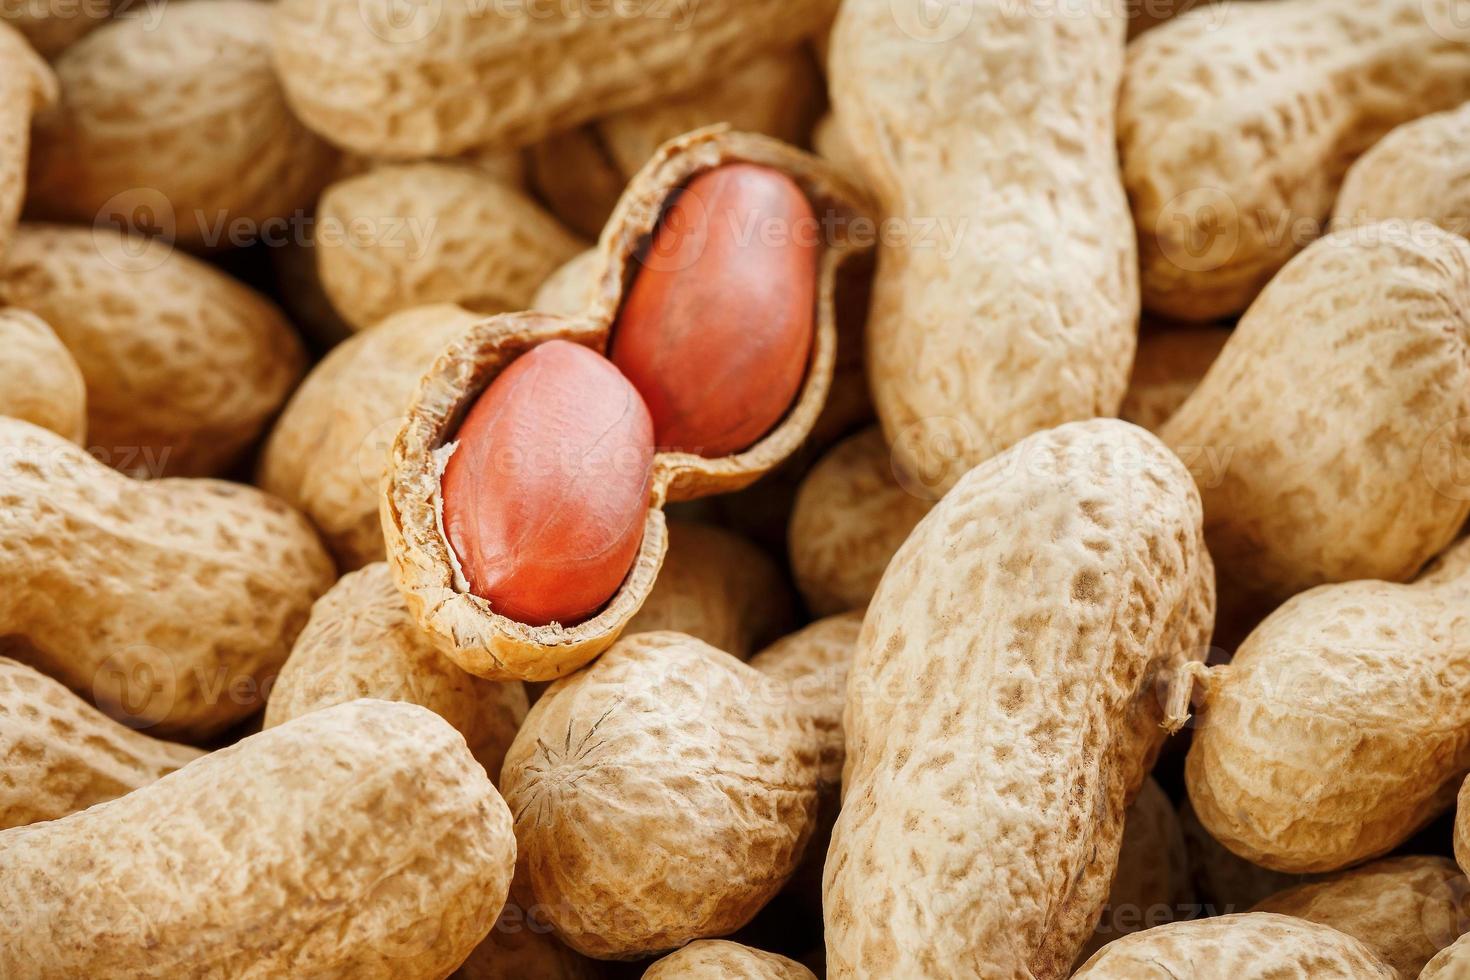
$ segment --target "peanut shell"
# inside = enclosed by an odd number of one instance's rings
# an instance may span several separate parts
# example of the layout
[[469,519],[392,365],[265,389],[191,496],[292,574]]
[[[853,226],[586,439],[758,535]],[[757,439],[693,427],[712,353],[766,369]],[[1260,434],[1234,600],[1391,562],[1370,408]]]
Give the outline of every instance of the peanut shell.
[[1470,974],[1470,935],[1462,937],[1436,955],[1419,975],[1419,980],[1461,980]]
[[16,4],[0,12],[0,18],[24,36],[37,53],[48,59],[53,59],[69,46],[94,29],[108,22],[115,0],[87,0],[78,4],[32,3]]
[[1470,233],[1470,102],[1458,108],[1434,113],[1396,127],[1376,143],[1349,168],[1334,206],[1332,221],[1335,228],[1398,218],[1409,222],[1426,221],[1463,237]]
[[758,950],[729,941],[719,940],[698,940],[654,962],[643,974],[643,980],[815,980],[815,975],[804,966],[783,956]]
[[[439,358],[422,380],[393,446],[392,462],[384,482],[381,513],[390,564],[423,629],[462,668],[490,679],[548,680],[567,674],[609,647],[649,595],[666,547],[664,503],[744,488],[795,451],[820,414],[831,378],[835,344],[833,300],[837,269],[857,248],[842,232],[861,212],[862,198],[815,159],[764,137],[712,129],[692,133],[665,146],[630,185],[599,245],[600,264],[592,300],[582,315],[571,317],[533,312],[492,317],[474,325]],[[575,626],[528,626],[497,614],[486,601],[462,588],[450,549],[439,526],[440,450],[451,441],[465,409],[514,358],[546,340],[562,339],[604,351],[627,281],[637,268],[636,249],[654,227],[669,195],[696,174],[736,160],[783,170],[798,182],[833,235],[821,257],[815,336],[807,376],[796,402],[776,428],[744,452],[714,460],[691,454],[661,453],[655,456],[651,498],[640,554],[623,585],[600,613]]]
[[316,598],[332,584],[332,563],[305,519],[283,503],[252,488],[213,480],[136,481],[109,469],[60,436],[20,420],[0,417],[0,594],[0,653],[41,669],[92,700],[109,713],[161,736],[201,738],[217,733],[262,707],[265,685],[283,663]]
[[413,704],[360,700],[313,713],[214,753],[124,797],[56,821],[0,832],[0,974],[16,980],[118,976],[141,978],[311,977],[408,980],[446,977],[487,933],[506,896],[514,866],[515,847],[508,810],[456,732],[437,715]]
[[1213,575],[1203,539],[1199,498],[1185,468],[1153,435],[1118,420],[1093,420],[1039,432],[967,474],[920,523],[892,560],[867,611],[847,685],[845,796],[825,865],[825,906],[828,977],[1064,977],[1098,921],[1115,872],[1126,807],[1141,786],[1165,735],[1161,723],[1182,724],[1185,667],[1202,656],[1213,618]]
[[1156,432],[1196,388],[1230,337],[1231,330],[1221,327],[1165,327],[1143,334],[1140,339],[1129,385],[1119,412],[1121,418]]
[[596,275],[601,262],[598,250],[594,248],[580,253],[564,263],[542,282],[532,300],[531,309],[544,312],[571,316],[579,313],[592,303]]
[[0,362],[0,414],[22,419],[51,430],[74,442],[82,443],[86,433],[86,387],[79,366],[48,324],[35,315],[20,309],[0,307],[0,349],[6,352]]
[[55,102],[58,92],[57,80],[51,69],[30,47],[23,36],[6,21],[0,21],[0,261],[4,260],[24,198],[32,116]]

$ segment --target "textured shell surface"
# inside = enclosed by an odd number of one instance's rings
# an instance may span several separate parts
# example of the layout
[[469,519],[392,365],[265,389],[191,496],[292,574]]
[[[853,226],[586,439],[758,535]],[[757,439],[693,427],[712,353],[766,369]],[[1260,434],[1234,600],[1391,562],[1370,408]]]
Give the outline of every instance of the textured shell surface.
[[201,750],[155,739],[108,718],[62,684],[25,665],[0,656],[0,830],[58,818],[123,795],[148,784],[203,755]]
[[1035,431],[1071,420],[1115,414],[1126,386],[1137,333],[1138,305],[1134,232],[1120,177],[1114,142],[1114,104],[1123,61],[1125,18],[1110,0],[1077,12],[1043,12],[991,0],[962,4],[937,17],[925,0],[857,0],[843,4],[832,42],[832,95],[847,140],[885,218],[903,228],[903,240],[882,251],[874,284],[867,343],[870,381],[879,418],[901,468],[943,492],[969,468]]
[[77,361],[87,385],[88,442],[94,453],[118,469],[154,476],[216,476],[240,457],[288,396],[304,369],[303,347],[279,310],[261,295],[205,263],[164,244],[114,229],[22,224],[0,277],[0,302],[27,309],[45,319]]
[[1318,922],[1360,939],[1404,978],[1416,978],[1431,958],[1459,937],[1466,923],[1466,880],[1457,865],[1447,858],[1427,856],[1404,856],[1371,863],[1316,883],[1301,885],[1269,897],[1251,911],[1272,912]]
[[332,584],[333,566],[306,519],[278,500],[250,487],[212,480],[137,481],[109,469],[60,436],[20,420],[0,417],[0,580],[0,653],[40,668],[117,716],[158,735],[205,738],[261,707],[265,685],[283,663],[316,598]]
[[53,103],[58,93],[57,81],[52,71],[27,43],[24,37],[6,21],[0,21],[0,260],[6,254],[24,198],[32,118],[35,113]]
[[1195,389],[1231,336],[1231,330],[1221,327],[1176,327],[1170,326],[1144,333],[1140,339],[1128,387],[1118,416],[1156,433]]
[[1204,503],[1207,540],[1219,574],[1222,625],[1238,616],[1258,618],[1292,595],[1317,584],[1363,579],[1407,580],[1451,541],[1470,512],[1470,492],[1453,469],[1470,407],[1470,242],[1436,228],[1407,229],[1381,224],[1330,235],[1311,245],[1282,269],[1248,310],[1198,386],[1160,430],[1160,436],[1185,459],[1199,484]]
[[61,93],[57,107],[38,118],[30,168],[29,207],[35,216],[88,223],[111,215],[131,224],[143,213],[185,247],[213,249],[239,243],[242,227],[252,239],[266,233],[265,222],[284,219],[311,204],[330,174],[337,152],[300,123],[290,111],[273,70],[270,53],[271,6],[249,0],[171,0],[153,16],[128,16],[112,21],[66,50],[55,63]]
[[788,525],[788,550],[794,576],[809,609],[818,616],[866,606],[890,560],[932,504],[924,490],[902,484],[894,477],[892,457],[879,428],[873,427],[845,439],[823,456],[804,478],[798,490]]
[[1393,980],[1400,975],[1359,940],[1323,925],[1274,913],[1254,912],[1172,923],[1124,937],[1103,948],[1072,976],[1076,980],[1209,980]]
[[1199,820],[1217,839],[1239,855],[1266,867],[1295,873],[1336,870],[1388,852],[1453,803],[1470,758],[1470,545],[1457,544],[1412,585],[1364,581],[1322,586],[1295,597],[1264,620],[1246,639],[1229,665],[1213,669],[1205,682],[1202,712],[1186,766],[1190,798]]
[[1396,219],[1432,222],[1445,230],[1464,236],[1470,233],[1470,102],[1455,109],[1434,113],[1396,127],[1357,160],[1348,171],[1334,205],[1333,227]]
[[815,976],[809,969],[786,957],[723,940],[698,940],[653,963],[643,974],[644,980],[815,980]]
[[1419,976],[1419,980],[1461,980],[1470,974],[1470,934],[1466,934],[1431,959]]
[[385,557],[379,512],[379,487],[391,445],[419,379],[434,359],[477,316],[453,305],[442,304],[404,310],[333,348],[307,375],[277,420],[263,452],[258,475],[259,486],[303,511],[320,530],[340,569],[351,570]]
[[1344,4],[1328,0],[1287,0],[1283,2],[1205,4],[1145,34],[1130,46],[1118,110],[1118,139],[1124,175],[1139,234],[1144,308],[1165,315],[1202,321],[1243,310],[1292,254],[1320,234],[1348,165],[1395,125],[1470,100],[1470,36],[1456,13],[1456,0],[1405,0]]
[[491,682],[466,673],[436,649],[415,622],[385,563],[377,562],[342,577],[312,608],[311,616],[271,688],[263,726],[269,729],[309,712],[359,698],[412,702],[436,712],[460,732],[493,781],[498,781],[503,758],[528,710],[528,698],[521,682]]
[[0,973],[16,980],[112,976],[270,979],[284,976],[407,980],[445,978],[487,933],[506,898],[516,858],[508,809],[456,732],[434,713],[414,705],[361,699],[311,714],[223,749],[120,799],[56,821],[0,832]]
[[390,157],[449,155],[476,146],[516,147],[622,109],[643,104],[721,76],[763,52],[789,48],[831,19],[836,0],[706,0],[697,4],[665,4],[658,7],[512,4],[486,5],[467,0],[445,0],[404,17],[391,0],[289,0],[276,9],[276,64],[294,109],[306,123],[351,150]]
[[831,977],[1063,977],[1097,923],[1114,874],[1128,800],[1138,791],[1164,737],[1165,693],[1182,667],[1203,656],[1213,617],[1213,574],[1203,541],[1199,498],[1186,470],[1153,435],[1118,420],[1094,420],[1040,432],[968,473],[921,522],[891,562],[866,615],[849,678],[844,723],[847,746],[844,802],[828,855],[825,882],[827,964]]
[[659,576],[646,601],[624,630],[625,634],[670,630],[690,635],[740,659],[748,659],[758,648],[789,630],[795,624],[795,599],[780,567],[757,546],[745,538],[717,526],[671,519],[668,524],[669,544]]
[[7,354],[0,362],[0,414],[22,419],[51,430],[74,442],[83,443],[86,427],[86,387],[80,368],[52,329],[40,318],[24,310],[0,307],[0,346]]
[[441,162],[380,166],[330,186],[321,198],[317,221],[346,232],[329,239],[317,236],[317,265],[323,288],[340,314],[357,330],[367,329],[397,311],[428,304],[453,303],[480,315],[527,309],[540,283],[586,246],[522,192],[469,165]]
[[680,946],[694,939],[728,934],[748,921],[783,885],[796,867],[815,823],[819,770],[818,740],[793,705],[789,689],[699,640],[669,631],[626,636],[590,666],[552,685],[533,707],[507,756],[501,784],[516,820],[516,835],[534,893],[561,938],[575,949],[600,958],[635,958]]

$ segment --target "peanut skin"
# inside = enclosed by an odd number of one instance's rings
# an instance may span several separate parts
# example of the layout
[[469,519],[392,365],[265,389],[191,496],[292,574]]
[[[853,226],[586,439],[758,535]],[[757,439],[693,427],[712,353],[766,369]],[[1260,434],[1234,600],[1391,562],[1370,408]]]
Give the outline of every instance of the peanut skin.
[[717,458],[741,452],[763,437],[788,411],[805,377],[812,343],[820,235],[810,202],[791,178],[772,169],[745,164],[729,164],[699,175],[679,194],[660,224],[613,327],[609,357],[642,394],[654,423],[656,444],[660,449]]
[[578,344],[554,340],[532,349],[499,375],[473,405],[457,434],[457,446],[445,467],[442,482],[443,527],[471,591],[490,602],[497,613],[530,625],[576,622],[594,613],[619,587],[639,551],[648,501],[653,453],[653,427],[640,395],[607,359]]
[[1213,617],[1213,576],[1202,533],[1200,500],[1185,468],[1153,435],[1118,420],[1095,420],[1042,431],[967,474],[918,525],[888,567],[866,614],[847,687],[845,794],[826,863],[824,901],[828,977],[1031,977],[1048,980],[1064,977],[1093,930],[1113,880],[1128,799],[1138,792],[1177,708],[1163,696],[1185,664],[1202,655]]
[[255,978],[299,976],[361,980],[446,977],[486,934],[505,900],[516,858],[509,811],[457,733],[437,715],[414,704],[361,700],[318,711],[220,750],[118,800],[58,820],[0,833],[0,974],[15,980],[118,976],[141,978]]
[[199,739],[217,733],[262,707],[265,685],[283,663],[315,600],[332,583],[332,563],[305,519],[279,501],[251,487],[211,480],[136,481],[109,469],[60,436],[20,420],[0,417],[0,594],[0,653],[44,670],[115,716],[162,736]]
[[204,755],[200,750],[151,738],[108,718],[58,682],[20,663],[0,656],[0,830],[56,819],[140,788]]

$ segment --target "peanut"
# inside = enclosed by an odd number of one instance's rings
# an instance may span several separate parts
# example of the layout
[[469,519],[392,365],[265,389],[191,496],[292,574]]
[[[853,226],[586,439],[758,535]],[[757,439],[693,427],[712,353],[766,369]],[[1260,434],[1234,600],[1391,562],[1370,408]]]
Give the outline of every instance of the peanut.
[[892,556],[931,507],[931,502],[910,492],[895,479],[891,454],[876,426],[845,439],[825,455],[803,480],[792,508],[788,536],[789,556],[797,585],[813,614],[823,615],[866,606]]
[[[467,414],[443,472],[442,525],[470,590],[507,617],[535,626],[580,622],[604,605],[625,579],[640,550],[654,455],[654,428],[639,393],[606,359],[575,343],[554,339],[533,349],[498,376]],[[507,458],[506,452],[519,441],[524,458]]]
[[1148,777],[1126,813],[1116,869],[1101,920],[1076,960],[1079,965],[1114,939],[1187,916],[1194,902],[1184,837],[1172,803],[1154,779]]
[[707,125],[723,123],[742,131],[762,133],[794,145],[805,145],[814,120],[822,84],[808,51],[800,47],[758,56],[725,77],[672,97],[614,113],[579,129],[560,134],[531,148],[533,183],[556,215],[579,234],[595,239],[611,213],[624,186],[664,142]]
[[1214,580],[1203,540],[1199,499],[1185,468],[1154,436],[1117,420],[1094,420],[1040,432],[968,473],[925,517],[893,558],[868,609],[847,686],[845,799],[827,857],[824,906],[829,977],[1064,976],[1092,932],[1114,875],[1127,799],[1137,792],[1164,737],[1161,721],[1181,722],[1180,677],[1210,636]]
[[1470,777],[1462,784],[1456,803],[1456,814],[1453,837],[1454,855],[1459,866],[1463,870],[1470,866]]
[[1455,109],[1436,113],[1400,125],[1377,142],[1348,169],[1332,212],[1334,228],[1385,220],[1426,221],[1462,236],[1470,234],[1470,103]]
[[263,235],[266,224],[312,204],[332,165],[336,152],[298,122],[288,109],[269,57],[271,8],[249,0],[171,0],[155,18],[130,17],[111,22],[68,48],[56,63],[61,100],[55,109],[38,117],[31,160],[29,206],[36,216],[84,223],[105,222],[135,229],[141,222],[190,248],[218,248]]
[[1387,853],[1451,805],[1470,760],[1470,681],[1458,667],[1467,653],[1462,609],[1470,582],[1470,545],[1459,543],[1411,585],[1365,580],[1315,588],[1287,602],[1253,630],[1229,665],[1211,669],[1203,680],[1202,720],[1186,761],[1190,798],[1201,823],[1230,850],[1265,867],[1297,873],[1335,870]]
[[43,320],[23,310],[0,307],[0,348],[6,355],[0,362],[0,414],[22,419],[51,430],[74,442],[80,443],[85,439],[86,416],[86,388],[79,366],[50,327]]
[[926,0],[852,0],[842,5],[832,42],[831,85],[840,126],[885,217],[901,222],[904,239],[885,246],[874,283],[868,334],[868,369],[877,412],[900,469],[942,492],[974,465],[1035,431],[1071,420],[1115,414],[1125,389],[1135,342],[1138,306],[1134,235],[1117,163],[1112,122],[1125,41],[1121,4],[1093,4],[1085,11],[1020,7],[997,0],[978,0],[937,18]]
[[782,886],[794,870],[815,823],[818,774],[817,740],[802,724],[784,689],[728,655],[681,633],[663,632],[628,636],[583,671],[555,683],[532,708],[506,758],[501,784],[516,819],[516,836],[535,894],[561,938],[576,950],[601,958],[635,958],[680,946],[690,940],[727,934],[747,922]]
[[1470,305],[1470,244],[1434,227],[1410,235],[1379,225],[1325,237],[1303,251],[1275,277],[1243,318],[1198,386],[1160,430],[1160,436],[1186,459],[1200,486],[1205,507],[1207,541],[1218,567],[1222,626],[1243,632],[1265,612],[1294,594],[1318,584],[1361,579],[1406,580],[1451,540],[1470,512],[1470,495],[1457,486],[1452,455],[1470,408],[1470,335],[1460,311]]
[[0,653],[36,666],[97,702],[105,711],[163,735],[198,738],[217,733],[262,706],[262,686],[282,664],[316,597],[332,583],[331,563],[305,519],[275,499],[248,487],[208,480],[136,481],[109,469],[60,436],[23,421],[0,417],[0,618]]
[[1319,234],[1347,167],[1365,150],[1397,124],[1470,100],[1470,45],[1455,15],[1456,0],[1400,0],[1344,5],[1328,0],[1285,0],[1275,3],[1229,3],[1199,7],[1142,36],[1130,46],[1118,110],[1117,138],[1139,238],[1143,304],[1149,311],[1182,319],[1207,320],[1242,311],[1296,251]]
[[624,630],[627,634],[671,629],[694,637],[745,661],[760,647],[793,628],[795,600],[780,568],[753,543],[719,527],[671,519],[668,524],[668,547],[658,579],[643,605]]
[[0,20],[0,263],[4,260],[25,193],[27,164],[30,145],[30,130],[33,115],[50,106],[57,99],[57,81],[51,70],[9,23]]
[[378,512],[379,486],[391,444],[416,383],[442,349],[478,318],[451,304],[400,310],[372,329],[355,335],[331,351],[299,385],[274,427],[262,453],[258,476],[258,485],[305,513],[318,528],[340,569],[349,571],[384,558],[384,544]]
[[1470,935],[1465,935],[1443,950],[1430,961],[1419,975],[1419,980],[1460,980],[1470,974]]
[[605,975],[600,964],[568,948],[555,937],[530,894],[522,868],[518,867],[510,888],[510,897],[491,931],[452,976],[453,980],[598,980]]
[[785,957],[722,940],[698,940],[653,963],[643,974],[644,980],[815,980],[815,975],[806,967]]
[[[820,238],[811,204],[799,186],[783,173],[746,164],[730,164],[699,175],[679,193],[658,227],[613,327],[609,357],[645,398],[660,449],[717,458],[743,452],[770,431],[789,410],[805,378],[812,342]],[[753,228],[770,230],[781,236],[779,244],[742,238]],[[711,391],[721,392],[720,403],[711,404]]]
[[134,791],[202,756],[201,750],[157,740],[136,732],[103,715],[57,681],[12,660],[0,656],[0,802],[0,830],[55,819]]
[[1144,333],[1140,338],[1128,389],[1119,412],[1121,418],[1156,432],[1196,388],[1230,337],[1231,330],[1217,327],[1168,327]]
[[[867,248],[852,227],[862,219],[861,196],[816,159],[766,138],[714,128],[689,134],[666,145],[632,181],[602,237],[586,310],[576,316],[532,312],[496,316],[471,326],[424,374],[395,442],[381,506],[387,554],[397,580],[423,628],[454,661],[468,671],[492,679],[550,680],[567,674],[608,648],[647,599],[666,550],[665,505],[742,489],[796,452],[815,425],[831,379],[835,357],[835,296],[838,271]],[[439,521],[447,484],[440,471],[477,399],[526,353],[556,339],[604,351],[641,255],[676,193],[702,174],[739,163],[783,174],[796,183],[825,230],[812,297],[814,334],[801,385],[776,426],[740,453],[712,459],[690,453],[656,452],[637,557],[618,582],[608,573],[601,606],[582,606],[587,619],[574,625],[552,622],[540,626],[503,614],[471,589]],[[478,448],[515,459],[525,458],[529,447],[510,437],[498,446],[481,440]],[[558,559],[556,541],[538,539],[547,560]],[[605,493],[597,479],[586,485],[593,495]],[[711,401],[711,412],[726,409]]]
[[356,152],[398,158],[453,154],[477,145],[524,146],[575,125],[717,80],[763,52],[787,49],[817,29],[835,10],[835,0],[713,0],[656,14],[634,8],[591,9],[562,4],[548,9],[524,5],[484,7],[464,0],[448,0],[404,18],[389,0],[287,0],[276,12],[276,64],[293,108],[306,124]]
[[37,53],[48,59],[54,58],[90,31],[107,22],[114,5],[113,0],[88,0],[88,2],[71,5],[43,4],[16,4],[0,11],[0,18],[24,36]]
[[363,330],[401,310],[430,304],[454,303],[481,315],[523,309],[529,306],[537,286],[557,268],[582,250],[585,245],[519,191],[465,164],[425,162],[377,168],[332,185],[323,195],[318,211],[318,224],[344,233],[316,237],[317,264],[323,287],[337,311],[354,329]]
[[1248,911],[1260,901],[1297,885],[1323,879],[1323,875],[1290,874],[1261,867],[1235,854],[1219,842],[1203,827],[1186,797],[1179,809],[1179,821],[1184,837],[1193,883],[1205,915],[1220,915]]
[[1175,980],[1183,976],[1195,980],[1369,980],[1396,980],[1398,974],[1360,941],[1328,927],[1288,916],[1259,912],[1172,923],[1127,936],[1107,945],[1073,975],[1074,980]]
[[503,758],[528,710],[526,692],[520,682],[494,683],[466,674],[437,651],[415,624],[384,563],[378,562],[343,577],[312,607],[311,616],[272,686],[263,725],[269,729],[312,711],[359,698],[412,702],[436,712],[459,731],[494,783],[498,781]]
[[1288,915],[1325,925],[1359,939],[1406,980],[1417,977],[1430,959],[1460,936],[1466,922],[1464,877],[1454,862],[1440,857],[1408,856],[1375,862],[1317,883],[1298,886],[1265,899],[1251,911]]
[[160,242],[102,228],[89,229],[44,225],[21,225],[0,278],[0,302],[30,310],[47,322],[77,361],[87,385],[87,439],[103,459],[122,470],[153,476],[215,475],[234,463],[260,433],[302,374],[304,355],[297,339],[277,309],[260,295],[207,265]]
[[371,978],[431,978],[446,976],[486,934],[506,897],[516,855],[509,812],[458,734],[434,713],[414,705],[363,700],[318,711],[214,753],[120,799],[48,823],[0,832],[0,973],[13,978],[297,976]]

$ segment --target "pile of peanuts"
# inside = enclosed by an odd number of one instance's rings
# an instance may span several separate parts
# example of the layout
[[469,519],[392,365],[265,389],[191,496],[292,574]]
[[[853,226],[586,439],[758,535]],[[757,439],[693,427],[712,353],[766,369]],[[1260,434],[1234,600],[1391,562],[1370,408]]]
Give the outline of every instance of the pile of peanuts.
[[0,978],[4,979],[811,980],[1470,980],[1470,542],[1470,177],[1470,0],[20,0],[0,6]]

